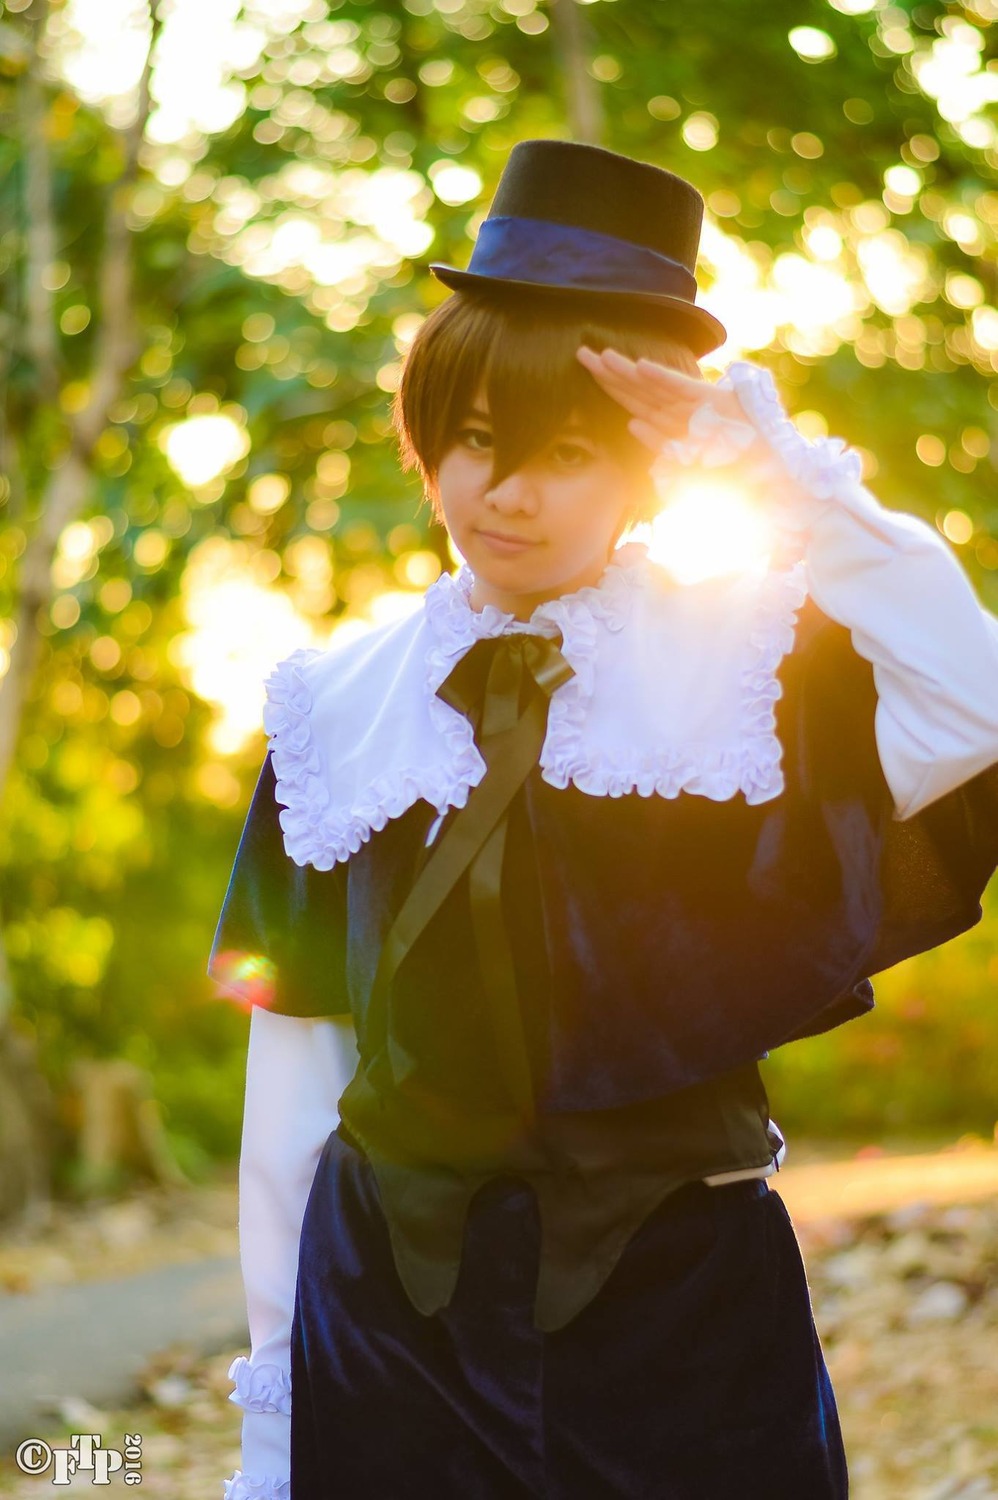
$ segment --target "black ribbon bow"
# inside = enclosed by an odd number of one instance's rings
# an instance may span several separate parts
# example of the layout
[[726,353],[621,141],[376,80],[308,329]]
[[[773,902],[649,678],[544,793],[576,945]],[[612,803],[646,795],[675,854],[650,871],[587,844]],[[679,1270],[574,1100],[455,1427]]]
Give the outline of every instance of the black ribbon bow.
[[399,1084],[415,1065],[392,1036],[388,1018],[390,985],[404,958],[466,869],[468,873],[471,911],[481,977],[493,1027],[500,1073],[519,1112],[529,1118],[534,1105],[528,1056],[519,1013],[514,965],[501,910],[501,877],[509,806],[539,757],[546,731],[548,703],[555,690],[575,674],[559,648],[561,639],[517,632],[479,640],[458,662],[436,693],[478,727],[478,746],[487,770],[464,806],[453,813],[423,863],[385,939],[372,989],[370,1015],[375,1029],[371,1039],[394,1084]]

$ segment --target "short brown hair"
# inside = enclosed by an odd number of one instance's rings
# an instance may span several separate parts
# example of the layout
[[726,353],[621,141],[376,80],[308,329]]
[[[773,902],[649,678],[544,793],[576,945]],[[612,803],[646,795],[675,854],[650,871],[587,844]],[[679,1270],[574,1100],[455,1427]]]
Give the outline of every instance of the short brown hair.
[[492,486],[499,483],[551,440],[573,411],[578,411],[594,439],[603,442],[635,475],[635,519],[649,518],[661,505],[647,473],[654,455],[626,426],[632,414],[607,394],[578,360],[574,351],[584,343],[598,352],[610,345],[631,358],[646,357],[695,378],[703,378],[695,353],[653,308],[622,307],[596,295],[584,300],[520,290],[515,294],[458,290],[424,318],[408,351],[391,411],[404,470],[418,470],[436,519],[441,520],[436,492],[436,474],[477,390],[484,382],[493,436]]

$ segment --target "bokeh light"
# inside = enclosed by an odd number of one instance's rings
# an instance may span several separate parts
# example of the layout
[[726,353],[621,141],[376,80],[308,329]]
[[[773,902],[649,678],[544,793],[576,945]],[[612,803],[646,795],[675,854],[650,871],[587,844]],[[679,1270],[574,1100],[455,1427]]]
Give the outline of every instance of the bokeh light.
[[164,428],[160,436],[160,445],[172,469],[183,482],[193,488],[200,487],[221,476],[249,453],[250,442],[245,428],[230,416],[221,413],[207,414],[193,416]]
[[430,166],[428,174],[436,196],[445,204],[457,206],[470,201],[478,196],[482,189],[482,180],[478,173],[471,168],[449,161],[437,161]]
[[[361,21],[305,0],[174,0],[166,8],[153,68],[147,180],[136,199],[137,223],[156,215],[173,194],[205,208],[192,228],[191,247],[283,290],[335,333],[350,333],[365,317],[372,295],[433,244],[433,205],[474,208],[464,227],[470,240],[483,220],[487,195],[482,173],[447,147],[422,172],[412,168],[412,138],[401,130],[386,160],[331,89],[362,86],[398,53],[398,28],[388,19],[374,41]],[[849,344],[867,369],[892,360],[913,371],[940,359],[970,362],[988,376],[998,368],[998,312],[976,267],[946,267],[919,229],[920,215],[968,258],[985,253],[986,200],[947,194],[934,177],[941,145],[925,126],[882,168],[883,194],[865,198],[851,183],[837,184],[827,202],[808,201],[791,181],[826,156],[826,141],[812,130],[773,129],[767,147],[790,158],[783,182],[760,193],[747,181],[709,192],[700,245],[698,301],[726,324],[729,338],[701,362],[707,375],[767,348],[813,362]],[[279,454],[248,480],[245,499],[231,509],[231,527],[243,540],[208,539],[190,556],[183,585],[189,632],[175,645],[192,687],[219,710],[210,745],[221,756],[258,731],[262,681],[274,660],[303,644],[326,644],[338,596],[348,609],[336,628],[346,634],[414,607],[441,565],[417,535],[381,562],[371,559],[378,545],[358,521],[344,527],[340,502],[352,483],[350,455],[329,442],[304,485],[303,510],[309,530],[273,552],[259,543],[296,488]],[[988,111],[998,92],[982,29],[960,15],[942,17],[935,37],[915,29],[903,10],[874,0],[828,0],[845,18],[875,14],[870,37],[965,143],[985,150],[995,142]],[[682,582],[759,563],[773,542],[758,509],[738,484],[686,475],[649,531],[653,554]],[[119,124],[127,120],[148,36],[148,10],[141,0],[70,0],[51,22],[58,66],[75,89]],[[157,435],[170,467],[201,505],[215,502],[251,456],[246,414],[199,395],[176,373],[160,390],[161,404],[178,418]],[[261,308],[246,315],[236,364],[249,373],[267,366],[280,380],[304,376],[319,391],[339,383],[339,367],[325,352],[300,352],[292,328]],[[197,141],[226,129],[249,105],[260,114],[252,135],[265,150],[292,135],[306,143],[251,182],[234,174],[218,177]],[[110,533],[102,520],[67,527],[55,558],[52,624],[67,630],[81,618],[75,589],[93,577]],[[485,61],[457,107],[470,128],[499,120],[521,80],[499,56]],[[921,465],[970,471],[991,452],[983,427],[962,434],[914,433],[910,439]],[[718,115],[662,93],[647,102],[650,115],[671,125],[689,150],[708,154],[722,142]],[[391,395],[423,312],[402,310],[391,325],[398,357],[371,362],[371,389]],[[183,529],[158,518],[132,540],[131,557],[142,572],[162,568]],[[790,28],[786,41],[802,63],[818,65],[838,55],[832,33],[814,24]],[[774,249],[750,227],[759,203],[791,220],[784,245]],[[417,74],[427,90],[454,83],[455,63],[443,57],[423,60]],[[625,77],[622,62],[608,50],[592,58],[592,77],[609,86]],[[121,578],[103,583],[98,597],[109,614],[127,607],[131,584]],[[158,343],[143,356],[143,372],[155,380],[171,373],[170,350]],[[844,99],[843,115],[860,128],[875,119],[869,99]],[[538,17],[534,0],[511,0],[503,9],[524,30]],[[87,327],[91,309],[75,299],[60,314],[69,332]],[[415,85],[394,74],[384,86],[386,102],[405,105]],[[131,459],[117,430],[106,440],[109,471]],[[47,273],[55,288],[69,283],[69,263],[55,262]],[[938,298],[951,311],[952,327],[927,310]],[[299,25],[308,47],[281,46]],[[946,535],[963,525],[950,511]]]
[[788,38],[792,47],[804,61],[822,61],[835,56],[836,48],[833,39],[826,31],[810,26],[797,26],[790,31]]
[[330,631],[317,629],[296,610],[290,597],[283,591],[259,580],[248,544],[211,536],[193,550],[183,577],[184,614],[191,628],[174,638],[170,653],[192,690],[216,708],[217,716],[209,735],[210,748],[221,754],[236,752],[259,732],[264,698],[263,683],[276,662],[301,647],[326,645]]

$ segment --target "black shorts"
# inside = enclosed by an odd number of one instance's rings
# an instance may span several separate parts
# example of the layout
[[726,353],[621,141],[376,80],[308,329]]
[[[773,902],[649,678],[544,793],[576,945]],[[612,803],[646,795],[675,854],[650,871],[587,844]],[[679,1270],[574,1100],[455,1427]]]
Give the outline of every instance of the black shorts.
[[806,1274],[793,1226],[780,1195],[759,1178],[713,1187],[694,1181],[671,1194],[643,1221],[600,1291],[567,1326],[545,1334],[532,1325],[541,1226],[533,1191],[523,1179],[503,1175],[486,1182],[470,1205],[460,1275],[451,1304],[429,1318],[414,1309],[398,1280],[372,1167],[341,1129],[329,1137],[318,1165],[303,1223],[292,1342],[291,1500],[726,1500],[844,1500],[848,1491],[846,1464],[835,1400],[813,1320]]

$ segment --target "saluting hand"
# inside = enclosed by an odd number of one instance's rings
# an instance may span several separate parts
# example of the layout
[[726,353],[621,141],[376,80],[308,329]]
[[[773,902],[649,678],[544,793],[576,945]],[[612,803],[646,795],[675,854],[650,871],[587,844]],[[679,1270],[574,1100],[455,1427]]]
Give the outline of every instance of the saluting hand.
[[[633,361],[612,347],[597,353],[584,344],[577,348],[577,357],[607,393],[633,414],[628,429],[657,455],[668,455],[670,442],[686,443],[702,423],[702,434],[711,433],[704,447],[713,454],[705,462],[722,463],[744,460],[754,464],[772,462],[771,448],[749,421],[735,392],[687,375],[646,358]],[[711,426],[718,419],[724,419],[724,427]],[[693,422],[698,412],[705,412],[699,423]]]
[[[608,394],[633,413],[627,428],[656,455],[650,472],[667,486],[680,466],[698,463],[707,468],[736,464],[738,481],[763,501],[774,532],[772,566],[789,568],[805,554],[809,526],[825,503],[812,498],[800,484],[792,480],[769,440],[751,422],[734,389],[695,378],[643,357],[634,362],[612,347],[598,353],[581,344],[576,355]],[[841,439],[828,442],[838,456]]]

